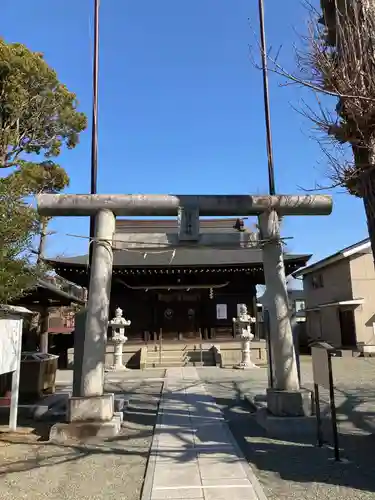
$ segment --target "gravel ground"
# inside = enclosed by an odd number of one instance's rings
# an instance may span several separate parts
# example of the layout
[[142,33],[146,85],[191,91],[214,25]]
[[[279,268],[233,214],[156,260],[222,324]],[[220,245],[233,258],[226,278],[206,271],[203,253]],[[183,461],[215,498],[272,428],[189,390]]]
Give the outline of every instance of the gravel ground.
[[[339,422],[340,444],[345,461],[336,464],[332,459],[332,449],[315,447],[310,437],[303,441],[270,439],[256,422],[251,408],[241,395],[245,392],[262,392],[266,386],[266,372],[264,368],[247,372],[209,368],[197,369],[207,388],[224,413],[234,435],[261,482],[269,500],[283,500],[295,498],[299,500],[332,499],[339,497],[343,500],[365,500],[375,498],[375,463],[373,459],[375,440],[372,432],[375,427],[375,359],[338,358],[333,360],[333,366]],[[116,499],[139,500],[147,461],[162,383],[156,379],[164,377],[164,370],[148,370],[144,372],[127,372],[117,376],[107,375],[107,390],[126,394],[131,399],[121,434],[116,439],[99,444],[59,446],[37,441],[38,436],[48,435],[48,428],[42,425],[32,428],[34,435],[24,426],[24,435],[0,435],[0,500],[31,498],[36,500],[44,498],[106,500]],[[305,357],[301,364],[303,385],[311,387],[312,380],[311,361]],[[61,377],[61,387],[69,383],[69,372]],[[322,392],[323,401],[327,399],[327,394]]]
[[[335,388],[335,400],[341,431],[375,433],[375,358],[332,358],[332,365]],[[238,372],[231,370],[239,388],[244,393],[264,393],[267,386],[267,372],[265,367],[251,372],[251,377],[245,372]],[[303,356],[301,362],[301,373],[302,385],[313,390],[313,381],[311,357]],[[320,397],[323,409],[327,409],[329,398],[327,390],[320,389]]]
[[[250,406],[243,400],[241,393],[244,389],[254,387],[259,388],[265,385],[266,371],[262,369],[246,372],[239,372],[234,370],[200,369],[199,374],[205,382],[207,390],[213,395],[228,420],[231,429],[249,462],[253,466],[269,500],[284,500],[294,498],[301,500],[324,499],[366,500],[375,498],[375,467],[374,460],[375,438],[371,433],[371,423],[375,421],[375,359],[349,359],[341,358],[334,360],[334,371],[336,388],[336,399],[339,419],[340,445],[344,459],[340,464],[332,461],[333,451],[329,447],[317,448],[310,437],[298,442],[294,439],[277,440],[268,438],[265,432],[256,422]],[[310,360],[305,359],[302,364],[302,374],[305,385],[310,385],[312,380]]]
[[[162,386],[161,382],[142,380],[147,375],[147,371],[143,376],[133,377],[129,382],[130,374],[123,377],[123,381],[117,381],[113,384],[107,383],[106,389],[130,395],[130,404],[126,411],[125,419],[121,434],[114,439],[95,444],[85,445],[76,444],[59,446],[37,441],[37,435],[27,432],[33,429],[23,428],[24,434],[12,435],[5,434],[0,435],[0,500],[26,499],[39,500],[47,498],[58,500],[109,500],[123,498],[127,500],[139,500],[156,418],[156,413]],[[35,429],[37,434],[46,434],[47,429],[39,426]]]

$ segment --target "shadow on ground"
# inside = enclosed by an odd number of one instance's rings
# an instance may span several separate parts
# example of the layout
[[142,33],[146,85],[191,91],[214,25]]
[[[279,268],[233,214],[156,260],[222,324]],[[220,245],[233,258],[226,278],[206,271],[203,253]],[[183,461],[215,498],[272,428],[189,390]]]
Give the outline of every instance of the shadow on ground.
[[[190,394],[175,392],[164,399],[168,404],[164,411],[174,416],[175,427],[166,431],[180,438],[179,448],[164,449],[158,453],[175,461],[188,464],[196,455],[199,448],[184,431],[184,423],[189,419],[195,423],[195,433],[204,449],[205,454],[216,453],[215,447],[210,448],[204,444],[210,441],[210,427],[226,421],[247,460],[258,470],[261,480],[263,472],[273,473],[275,477],[292,483],[317,483],[340,487],[345,487],[375,493],[375,468],[373,459],[375,443],[375,437],[369,433],[366,423],[368,418],[372,419],[372,412],[357,411],[358,405],[363,404],[363,398],[355,397],[348,393],[344,398],[338,410],[339,415],[344,416],[355,425],[357,432],[348,431],[343,424],[340,430],[340,445],[344,462],[339,463],[332,461],[333,453],[330,447],[317,448],[314,444],[314,437],[310,436],[297,441],[292,437],[281,440],[271,439],[255,421],[253,408],[242,398],[241,393],[233,380],[217,381],[205,380],[207,394],[194,394],[194,386],[202,381],[189,383]],[[125,456],[137,455],[147,458],[150,449],[141,449],[136,446],[137,439],[149,439],[150,446],[153,430],[157,420],[157,411],[162,384],[141,382],[125,391],[130,403],[125,412],[125,424],[132,432],[125,431],[116,438],[100,443],[83,445],[76,443],[66,446],[45,443],[44,447],[52,449],[50,453],[41,454],[37,443],[31,445],[29,456],[23,459],[1,464],[0,475],[46,467],[65,462],[77,462],[86,456],[113,454]],[[190,413],[184,406],[188,407],[193,400],[196,405],[197,420],[194,411]],[[35,427],[35,433],[44,436],[47,429],[44,422],[39,430]],[[112,384],[111,390],[124,394],[124,387],[116,387]],[[2,434],[0,443],[7,444],[6,438]],[[180,408],[173,409],[174,403],[178,403]],[[223,442],[225,445],[225,431],[223,426]],[[233,459],[228,453],[228,463]]]
[[[154,427],[156,423],[158,406],[162,387],[162,383],[147,383],[140,381],[139,384],[134,384],[129,392],[125,392],[129,403],[124,412],[124,425],[120,434],[114,438],[103,441],[84,443],[72,442],[66,445],[56,444],[48,441],[50,429],[54,422],[37,422],[33,420],[19,419],[17,433],[0,432],[0,455],[2,459],[0,463],[0,476],[29,471],[36,469],[51,467],[61,464],[76,463],[79,467],[79,462],[88,457],[114,455],[126,457],[137,456],[147,460],[150,449]],[[15,455],[22,455],[21,459],[3,459],[2,448],[13,446]],[[124,394],[124,388],[118,387],[118,392]],[[138,443],[148,442],[146,448]],[[7,453],[4,458],[9,458]],[[8,423],[5,418],[4,424]]]
[[[334,462],[332,447],[328,446],[321,448],[315,446],[315,436],[309,435],[297,440],[293,437],[286,437],[282,440],[269,438],[264,430],[256,423],[253,411],[247,402],[242,399],[233,380],[218,384],[210,381],[206,383],[207,389],[215,395],[216,402],[222,410],[232,432],[247,460],[261,472],[266,471],[271,472],[286,481],[298,483],[319,483],[351,488],[364,491],[375,492],[375,468],[373,458],[375,442],[375,436],[368,433],[367,425],[358,426],[369,418],[373,418],[373,413],[355,412],[356,405],[360,403],[361,398],[347,398],[338,409],[338,415],[344,415],[354,423],[357,429],[357,433],[346,431],[339,428],[339,443],[343,462]],[[327,426],[324,437],[326,441],[332,443],[331,429]],[[228,393],[233,394],[233,398],[228,398]]]
[[8,432],[9,420],[6,416],[1,416],[0,421],[0,443],[10,442],[17,443],[27,441],[28,443],[37,442],[47,442],[49,439],[49,435],[53,422],[37,421],[23,417],[18,419],[18,424],[17,433]]

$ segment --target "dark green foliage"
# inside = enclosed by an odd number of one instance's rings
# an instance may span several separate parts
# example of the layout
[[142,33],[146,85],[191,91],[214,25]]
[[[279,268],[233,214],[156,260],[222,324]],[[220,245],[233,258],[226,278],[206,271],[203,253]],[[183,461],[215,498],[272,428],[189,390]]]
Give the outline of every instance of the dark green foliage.
[[35,252],[33,248],[36,236],[40,233],[40,227],[47,222],[40,219],[32,204],[32,196],[42,192],[61,192],[69,183],[69,178],[65,170],[53,161],[60,153],[64,146],[72,150],[78,143],[79,135],[86,127],[86,116],[77,110],[76,96],[60,83],[54,70],[49,67],[41,54],[32,52],[22,44],[8,44],[0,38],[0,168],[11,168],[11,174],[0,179],[0,303],[7,303],[21,296],[25,290],[33,286],[38,278],[44,271],[43,267],[35,263]]

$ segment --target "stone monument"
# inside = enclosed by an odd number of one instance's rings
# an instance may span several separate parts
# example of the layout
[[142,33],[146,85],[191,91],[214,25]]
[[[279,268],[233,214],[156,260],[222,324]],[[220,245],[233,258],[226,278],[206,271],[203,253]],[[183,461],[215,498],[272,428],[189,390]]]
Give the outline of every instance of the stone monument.
[[251,324],[255,324],[257,318],[251,317],[248,313],[246,304],[240,304],[237,318],[233,318],[233,321],[236,331],[239,332],[242,343],[242,359],[239,364],[234,366],[234,368],[239,369],[244,369],[257,368],[255,364],[252,363],[250,353],[250,346],[254,336],[251,330]]
[[126,368],[123,364],[123,346],[128,339],[125,335],[125,328],[131,326],[131,321],[124,318],[122,309],[118,307],[115,312],[115,316],[109,323],[109,325],[112,329],[112,341],[114,345],[114,363],[111,369],[115,371],[122,370],[126,370]]

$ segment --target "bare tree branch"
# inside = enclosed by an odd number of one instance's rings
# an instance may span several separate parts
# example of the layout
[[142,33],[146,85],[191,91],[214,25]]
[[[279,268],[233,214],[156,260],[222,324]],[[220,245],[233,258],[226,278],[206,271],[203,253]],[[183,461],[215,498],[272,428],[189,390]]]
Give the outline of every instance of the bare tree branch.
[[[269,71],[287,79],[280,86],[297,84],[312,91],[316,98],[317,107],[313,107],[302,101],[302,106],[294,107],[297,112],[311,121],[316,132],[320,133],[319,143],[326,159],[332,188],[343,186],[352,194],[363,197],[365,192],[370,193],[367,183],[374,170],[374,232],[375,230],[375,2],[371,0],[320,0],[322,12],[306,1],[308,12],[307,34],[300,37],[302,48],[295,49],[297,71],[288,71],[279,61],[279,50],[274,57],[271,52],[267,54]],[[347,143],[354,154],[354,161],[349,161],[341,154],[340,147]],[[337,97],[337,106],[328,110],[320,96]],[[259,65],[252,57],[255,68],[262,69]],[[257,39],[258,51],[262,50]]]

